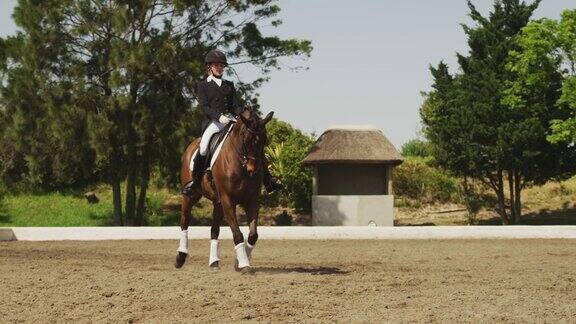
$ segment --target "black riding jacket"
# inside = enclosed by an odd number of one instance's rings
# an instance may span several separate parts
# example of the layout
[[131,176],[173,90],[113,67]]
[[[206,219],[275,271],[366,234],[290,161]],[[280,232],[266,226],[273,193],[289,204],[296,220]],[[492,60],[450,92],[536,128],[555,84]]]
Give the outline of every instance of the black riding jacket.
[[200,108],[205,114],[207,118],[203,121],[203,130],[210,120],[218,121],[222,114],[229,114],[236,116],[242,112],[233,82],[226,80],[222,80],[221,87],[213,81],[207,81],[205,78],[197,83],[197,96]]

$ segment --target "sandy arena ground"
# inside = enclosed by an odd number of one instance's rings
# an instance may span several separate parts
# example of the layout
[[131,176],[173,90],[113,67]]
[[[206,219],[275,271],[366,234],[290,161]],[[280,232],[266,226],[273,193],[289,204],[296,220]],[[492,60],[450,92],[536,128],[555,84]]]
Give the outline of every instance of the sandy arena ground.
[[240,275],[232,270],[232,241],[222,241],[223,268],[217,272],[207,268],[208,240],[190,241],[191,255],[183,269],[177,270],[172,266],[178,241],[36,242],[0,242],[0,322],[207,322],[257,321],[276,322],[380,322],[384,321],[453,322],[470,321],[479,322],[576,322],[576,240],[379,241],[260,241],[255,251],[253,263],[255,275]]

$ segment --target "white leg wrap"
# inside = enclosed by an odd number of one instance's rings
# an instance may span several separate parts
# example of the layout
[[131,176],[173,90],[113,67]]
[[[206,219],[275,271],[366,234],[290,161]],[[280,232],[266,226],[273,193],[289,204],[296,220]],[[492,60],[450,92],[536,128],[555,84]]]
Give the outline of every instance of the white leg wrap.
[[216,262],[220,261],[219,254],[219,241],[215,239],[214,239],[210,241],[210,250],[209,261],[209,265],[211,265],[215,262]]
[[235,246],[236,257],[238,262],[238,268],[241,269],[246,267],[250,267],[250,265],[248,257],[246,251],[246,246],[244,242]]
[[249,242],[246,242],[246,251],[248,259],[251,260],[251,255],[253,250],[255,246],[250,244]]
[[178,252],[180,252],[188,254],[188,231],[186,230],[182,230],[180,234],[180,238],[179,247],[177,251]]

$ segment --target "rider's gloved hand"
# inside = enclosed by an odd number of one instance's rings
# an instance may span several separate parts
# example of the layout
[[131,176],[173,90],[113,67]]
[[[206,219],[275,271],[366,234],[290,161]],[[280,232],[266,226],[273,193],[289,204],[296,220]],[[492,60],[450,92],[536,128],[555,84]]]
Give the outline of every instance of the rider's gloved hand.
[[222,114],[219,118],[219,122],[223,124],[227,124],[231,122],[236,121],[234,117],[231,116],[226,114]]

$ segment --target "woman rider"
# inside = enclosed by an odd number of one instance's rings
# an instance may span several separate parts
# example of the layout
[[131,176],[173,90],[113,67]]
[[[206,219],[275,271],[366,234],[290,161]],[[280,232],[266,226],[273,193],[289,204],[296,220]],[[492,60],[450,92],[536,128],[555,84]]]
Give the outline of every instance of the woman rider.
[[[236,118],[243,110],[240,106],[233,82],[222,79],[224,69],[227,65],[227,59],[223,52],[216,50],[212,50],[205,56],[205,61],[208,76],[197,83],[197,97],[200,108],[205,113],[206,117],[202,124],[204,131],[200,143],[198,152],[195,157],[194,166],[192,173],[192,181],[185,185],[183,189],[183,194],[190,195],[193,190],[200,187],[202,176],[208,163],[205,161],[211,137],[222,130],[229,123],[236,120]],[[283,186],[270,175],[266,159],[263,156],[264,184],[267,192],[271,193],[281,189]]]

